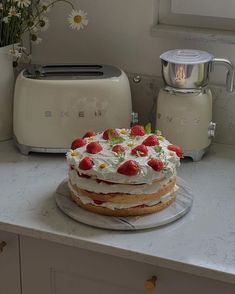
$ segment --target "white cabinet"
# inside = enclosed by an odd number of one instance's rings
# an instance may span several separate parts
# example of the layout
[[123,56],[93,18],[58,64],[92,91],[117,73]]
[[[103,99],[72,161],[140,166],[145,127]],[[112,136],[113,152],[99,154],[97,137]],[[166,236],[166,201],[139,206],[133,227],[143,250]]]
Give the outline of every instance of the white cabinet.
[[149,293],[144,288],[145,281],[155,275],[157,276],[156,288],[150,293],[169,294],[173,293],[176,294],[211,294],[235,294],[235,285],[227,283],[219,282],[214,280],[179,272],[142,263],[80,249],[51,242],[25,237],[21,238],[22,292],[24,294],[109,294],[140,294]]
[[21,294],[20,281],[20,274],[19,251],[19,240],[18,235],[6,232],[0,231],[0,294]]

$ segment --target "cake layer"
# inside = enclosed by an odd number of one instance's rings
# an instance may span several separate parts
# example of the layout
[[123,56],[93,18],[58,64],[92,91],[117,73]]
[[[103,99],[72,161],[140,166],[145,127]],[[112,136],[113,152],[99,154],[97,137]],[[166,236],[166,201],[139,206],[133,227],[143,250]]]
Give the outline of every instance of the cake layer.
[[157,212],[165,208],[171,204],[175,201],[175,194],[168,196],[167,200],[166,200],[162,202],[161,201],[154,205],[150,206],[143,205],[127,208],[110,208],[104,207],[100,205],[88,204],[84,204],[71,190],[71,197],[74,202],[79,206],[91,212],[109,216],[138,216]]
[[90,178],[86,178],[79,176],[76,170],[70,170],[69,173],[69,179],[72,185],[74,185],[80,188],[81,189],[91,192],[106,194],[115,193],[138,194],[152,194],[157,192],[169,182],[170,180],[175,178],[175,174],[169,178],[166,176],[163,178],[156,181],[151,184],[142,184],[136,185],[130,184],[126,184],[108,183]]
[[87,191],[75,185],[73,185],[69,180],[69,186],[70,190],[71,190],[79,196],[80,195],[87,197],[92,200],[104,202],[121,203],[126,203],[146,201],[154,201],[159,199],[163,196],[169,193],[174,190],[176,184],[176,180],[177,179],[173,178],[166,183],[156,192],[151,194],[146,194],[148,193],[144,192],[141,194],[136,194],[118,193],[114,193],[104,194],[92,192]]

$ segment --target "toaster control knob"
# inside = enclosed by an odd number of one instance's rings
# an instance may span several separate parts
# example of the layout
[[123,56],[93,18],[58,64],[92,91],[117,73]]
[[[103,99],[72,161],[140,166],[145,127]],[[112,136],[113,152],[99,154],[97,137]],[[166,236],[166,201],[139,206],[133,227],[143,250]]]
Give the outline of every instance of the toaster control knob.
[[208,137],[210,138],[215,137],[216,123],[214,122],[210,122],[208,129]]

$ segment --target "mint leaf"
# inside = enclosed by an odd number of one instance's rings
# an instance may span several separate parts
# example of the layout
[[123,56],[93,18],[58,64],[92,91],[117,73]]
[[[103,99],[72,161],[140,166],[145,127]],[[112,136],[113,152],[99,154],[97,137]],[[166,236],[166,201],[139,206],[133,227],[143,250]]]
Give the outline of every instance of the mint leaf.
[[112,140],[113,138],[113,131],[114,130],[110,129],[109,128],[108,135],[109,140]]
[[126,140],[125,139],[121,137],[113,137],[113,138],[109,140],[109,143],[111,146],[122,143]]
[[125,152],[119,152],[119,154],[118,152],[116,156],[118,157],[119,162],[121,162],[125,160]]
[[158,146],[155,146],[154,149],[157,153],[161,153],[162,152],[162,148],[159,144]]
[[160,130],[156,130],[156,132],[155,132],[157,136],[162,136],[162,132]]
[[151,134],[151,130],[152,132],[151,127],[151,123],[149,123],[144,127],[145,129],[146,134]]

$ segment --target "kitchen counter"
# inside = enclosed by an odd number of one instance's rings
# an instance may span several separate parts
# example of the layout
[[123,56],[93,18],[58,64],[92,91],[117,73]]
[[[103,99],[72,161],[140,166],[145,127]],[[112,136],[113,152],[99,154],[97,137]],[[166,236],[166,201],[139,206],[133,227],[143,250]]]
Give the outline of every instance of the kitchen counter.
[[179,176],[189,183],[194,192],[194,203],[190,212],[182,218],[168,225],[159,228],[133,232],[111,231],[90,227],[76,222],[62,213],[57,207],[53,196],[58,185],[66,176],[67,172],[66,161],[64,155],[32,154],[28,156],[21,155],[15,148],[11,141],[0,142],[0,230],[52,241],[77,247],[160,266],[228,282],[235,283],[235,146],[213,144],[210,153],[200,162],[194,163],[190,160],[184,160],[179,170]]

